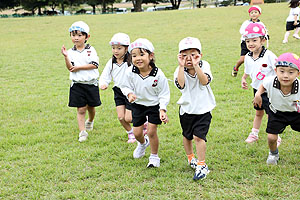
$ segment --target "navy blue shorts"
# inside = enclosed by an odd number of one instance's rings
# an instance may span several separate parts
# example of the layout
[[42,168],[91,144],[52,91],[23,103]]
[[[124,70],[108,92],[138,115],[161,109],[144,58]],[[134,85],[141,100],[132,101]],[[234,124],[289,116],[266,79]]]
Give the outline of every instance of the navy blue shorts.
[[72,87],[70,87],[69,103],[69,107],[83,107],[87,105],[91,107],[96,107],[101,105],[101,103],[99,91],[99,87],[94,85],[83,84],[79,83],[74,83]]
[[157,125],[162,123],[161,119],[160,121],[159,105],[151,106],[146,106],[134,103],[132,103],[132,122],[134,127],[138,127],[144,124],[147,120],[146,116],[148,116],[148,122],[153,124],[157,124]]
[[286,22],[286,31],[290,31],[296,29],[298,27],[300,27],[300,25],[299,20],[297,21],[298,23],[295,27],[294,22],[295,21],[291,22]]
[[126,97],[127,96],[124,96],[120,88],[115,86],[115,87],[112,88],[114,92],[114,98],[115,104],[116,106],[125,105],[125,108],[129,110],[133,109],[131,108],[131,104]]
[[266,127],[266,132],[272,134],[281,134],[285,129],[289,124],[293,130],[300,132],[300,113],[296,112],[284,112],[278,111],[275,113],[271,110],[270,110],[268,118],[267,129]]
[[199,115],[195,114],[190,114],[184,113],[183,115],[179,115],[180,119],[180,123],[182,128],[182,134],[186,139],[191,140],[192,140],[194,135],[202,139],[206,142],[207,142],[206,137],[207,134],[209,129],[212,117],[211,113],[209,112]]

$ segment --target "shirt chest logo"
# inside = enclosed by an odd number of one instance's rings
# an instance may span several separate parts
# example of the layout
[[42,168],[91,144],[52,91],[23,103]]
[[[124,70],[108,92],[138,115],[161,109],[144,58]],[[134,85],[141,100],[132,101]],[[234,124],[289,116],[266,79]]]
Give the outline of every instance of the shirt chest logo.
[[298,113],[300,113],[300,101],[298,100],[294,101],[293,103],[295,106]]
[[88,56],[92,55],[91,54],[91,51],[87,51]]
[[259,80],[263,80],[264,79],[266,75],[262,73],[262,70],[268,66],[267,64],[262,64],[262,67],[261,65],[260,70],[256,76],[257,79]]
[[156,87],[158,83],[158,81],[159,80],[155,79],[152,85],[152,87]]

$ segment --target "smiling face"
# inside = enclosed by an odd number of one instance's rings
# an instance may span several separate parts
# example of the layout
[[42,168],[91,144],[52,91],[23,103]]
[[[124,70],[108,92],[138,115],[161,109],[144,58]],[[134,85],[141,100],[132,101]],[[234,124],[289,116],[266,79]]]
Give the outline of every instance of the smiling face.
[[154,55],[155,54],[151,53],[150,54],[144,49],[136,48],[131,51],[132,61],[132,63],[141,70],[146,70],[150,68],[151,68],[149,64],[152,59],[153,61]]
[[295,80],[300,74],[300,72],[296,69],[291,67],[281,66],[277,66],[275,70],[279,81],[281,86],[285,87],[289,87],[292,86],[292,85]]
[[202,53],[201,55],[197,49],[186,49],[188,50],[184,50],[181,52],[183,60],[184,59],[186,59],[184,66],[189,69],[193,68],[192,57],[195,59],[196,59],[196,57],[200,56],[200,60],[202,55]]
[[118,59],[122,59],[126,53],[127,51],[127,47],[120,45],[112,45],[112,52],[114,56]]
[[254,53],[259,53],[264,43],[265,39],[259,38],[261,37],[255,37],[257,38],[253,38],[247,39],[245,40],[248,50]]
[[260,15],[261,15],[259,11],[255,10],[252,10],[249,14],[249,15],[253,22],[254,20],[256,22]]
[[86,41],[86,40],[90,37],[85,34],[79,31],[72,31],[70,34],[72,41],[77,48],[83,47]]

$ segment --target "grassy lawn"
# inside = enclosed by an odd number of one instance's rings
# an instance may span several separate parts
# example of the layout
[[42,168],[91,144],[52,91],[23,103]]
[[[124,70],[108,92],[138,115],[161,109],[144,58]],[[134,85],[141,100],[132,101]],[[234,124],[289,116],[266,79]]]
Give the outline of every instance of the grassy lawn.
[[[239,28],[243,21],[249,18],[247,11],[249,7],[228,7],[224,8],[205,8],[192,10],[133,13],[123,15],[69,16],[0,19],[0,43],[2,47],[0,55],[0,184],[0,199],[298,199],[300,194],[300,167],[299,134],[288,127],[282,135],[282,143],[279,150],[281,158],[278,166],[266,166],[266,160],[268,152],[265,117],[261,128],[260,139],[257,143],[248,146],[244,141],[251,129],[255,111],[251,105],[253,94],[252,89],[242,90],[240,85],[243,67],[236,78],[230,77],[231,69],[239,57],[240,49],[240,39]],[[177,65],[178,44],[181,39],[188,36],[198,37],[202,41],[203,59],[210,63],[214,79],[211,84],[218,105],[213,111],[213,118],[208,137],[206,161],[211,171],[206,180],[196,182],[192,181],[194,171],[188,166],[182,143],[182,138],[178,115],[178,107],[176,103],[180,96],[178,89],[170,81],[171,99],[168,109],[169,124],[160,126],[158,130],[160,142],[159,155],[161,159],[161,167],[157,169],[147,169],[148,157],[151,149],[147,149],[145,158],[133,159],[132,153],[137,144],[126,144],[127,136],[117,119],[111,87],[107,90],[100,93],[103,104],[97,108],[94,129],[90,134],[88,141],[81,143],[77,141],[79,133],[76,118],[76,109],[68,108],[69,73],[65,66],[63,57],[59,50],[64,43],[69,49],[72,45],[68,30],[69,26],[78,19],[89,23],[91,36],[89,43],[95,47],[100,58],[100,73],[112,53],[108,43],[114,33],[124,32],[130,35],[132,41],[142,36],[153,42],[156,55],[156,63],[169,79],[173,79],[173,73]],[[260,18],[268,28],[270,36],[270,48],[277,56],[285,52],[300,54],[300,42],[291,37],[288,44],[283,45],[282,41],[285,31],[285,20],[289,12],[288,3],[262,5],[262,14]]]

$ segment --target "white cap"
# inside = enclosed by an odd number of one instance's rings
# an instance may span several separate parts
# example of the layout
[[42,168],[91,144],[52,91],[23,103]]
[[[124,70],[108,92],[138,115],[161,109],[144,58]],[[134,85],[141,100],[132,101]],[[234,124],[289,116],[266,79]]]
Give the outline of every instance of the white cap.
[[129,48],[129,52],[130,52],[134,49],[136,48],[140,48],[148,50],[151,52],[154,52],[154,47],[152,43],[148,40],[143,38],[140,38],[134,41],[134,42],[130,44]]
[[82,32],[89,34],[89,27],[85,22],[81,21],[76,21],[78,22],[73,23],[69,29],[69,32],[76,31],[76,30]]
[[129,46],[130,44],[130,39],[128,35],[124,33],[116,33],[111,39],[109,43],[111,45],[122,45]]
[[201,44],[199,40],[199,39],[192,37],[189,37],[182,39],[179,44],[179,53],[184,50],[189,49],[193,49],[191,48],[198,49],[201,53]]

